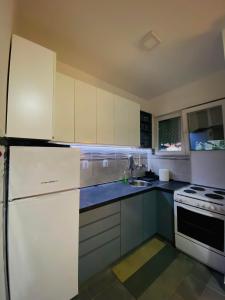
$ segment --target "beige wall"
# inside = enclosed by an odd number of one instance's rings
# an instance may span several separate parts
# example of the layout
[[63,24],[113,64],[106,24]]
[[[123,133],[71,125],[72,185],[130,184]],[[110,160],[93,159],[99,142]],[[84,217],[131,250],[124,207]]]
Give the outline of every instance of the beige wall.
[[77,79],[81,80],[98,87],[127,98],[131,100],[140,104],[141,105],[141,109],[145,111],[150,112],[149,107],[149,102],[145,100],[127,92],[114,86],[107,83],[101,80],[82,71],[60,62],[57,62],[57,71],[68,75],[76,79]]
[[10,42],[12,32],[14,15],[14,0],[0,0],[0,136],[4,135],[5,129],[5,115],[6,105],[7,87],[8,65]]
[[[214,73],[207,77],[171,91],[155,98],[151,99],[149,103],[149,110],[155,115],[161,115],[173,112],[184,108],[214,100],[216,99],[225,97],[225,68],[224,70]],[[224,69],[225,67],[225,61],[224,63]]]

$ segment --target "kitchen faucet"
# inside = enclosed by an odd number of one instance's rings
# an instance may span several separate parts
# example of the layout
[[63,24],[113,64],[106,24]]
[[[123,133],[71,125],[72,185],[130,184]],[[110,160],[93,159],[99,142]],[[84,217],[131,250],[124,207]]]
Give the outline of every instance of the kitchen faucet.
[[130,171],[131,179],[133,179],[133,172],[135,168],[135,164],[134,159],[132,155],[129,155],[128,158],[128,168]]

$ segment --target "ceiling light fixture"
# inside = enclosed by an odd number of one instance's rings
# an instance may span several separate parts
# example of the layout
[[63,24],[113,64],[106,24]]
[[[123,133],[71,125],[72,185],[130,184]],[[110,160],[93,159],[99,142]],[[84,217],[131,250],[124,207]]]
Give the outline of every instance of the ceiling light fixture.
[[145,50],[150,51],[152,50],[160,44],[161,42],[160,38],[157,35],[157,34],[152,31],[150,31],[143,37],[142,42],[142,48]]

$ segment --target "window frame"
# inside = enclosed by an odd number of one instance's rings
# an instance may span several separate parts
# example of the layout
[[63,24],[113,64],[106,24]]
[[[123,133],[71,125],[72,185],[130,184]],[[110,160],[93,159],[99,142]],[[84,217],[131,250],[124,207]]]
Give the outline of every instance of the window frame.
[[[187,153],[187,149],[185,141],[183,127],[184,129],[183,122],[183,116],[182,111],[179,111],[172,113],[156,117],[155,118],[155,123],[154,121],[155,126],[154,131],[155,134],[154,135],[155,154],[161,156],[175,156],[186,155]],[[159,122],[162,121],[174,118],[177,118],[175,117],[180,117],[181,127],[181,138],[182,150],[180,151],[170,151],[160,150],[159,147],[158,143],[159,141]]]

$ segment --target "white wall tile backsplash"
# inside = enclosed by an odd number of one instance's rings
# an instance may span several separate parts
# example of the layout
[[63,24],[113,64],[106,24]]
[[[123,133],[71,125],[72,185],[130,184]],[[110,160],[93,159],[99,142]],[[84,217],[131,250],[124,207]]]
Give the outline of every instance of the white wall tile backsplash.
[[135,164],[144,165],[146,167],[138,168],[134,171],[134,176],[143,176],[147,168],[148,163],[146,149],[143,153],[141,150],[132,150],[132,152],[121,151],[121,152],[110,149],[103,149],[105,151],[93,149],[95,150],[85,148],[85,152],[81,150],[81,163],[80,167],[81,171],[81,187],[110,182],[122,179],[124,175],[124,171],[128,169],[128,157],[130,153],[134,156]]
[[[135,176],[143,176],[145,172],[149,168],[158,175],[160,168],[169,169],[170,173],[170,179],[187,182],[191,182],[195,184],[217,187],[225,189],[225,151],[200,151],[191,152],[190,157],[186,156],[176,157],[160,157],[155,155],[151,155],[150,152],[142,152],[138,150],[131,153],[125,151],[120,152],[111,150],[107,151],[95,151],[93,152],[85,150],[81,156],[81,187],[119,180],[123,178],[124,172],[128,167],[128,158],[129,154],[134,155],[135,163],[141,165],[142,163],[146,167],[136,169],[134,173]],[[108,162],[103,165],[103,160],[107,160]]]
[[149,166],[153,172],[155,172],[158,176],[159,172],[159,169],[169,169],[170,173],[170,179],[187,182],[190,182],[191,178],[190,160],[189,157],[168,158],[155,156],[153,155],[154,156],[150,156],[150,159]]

